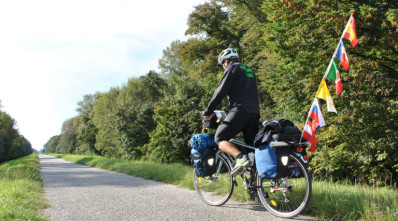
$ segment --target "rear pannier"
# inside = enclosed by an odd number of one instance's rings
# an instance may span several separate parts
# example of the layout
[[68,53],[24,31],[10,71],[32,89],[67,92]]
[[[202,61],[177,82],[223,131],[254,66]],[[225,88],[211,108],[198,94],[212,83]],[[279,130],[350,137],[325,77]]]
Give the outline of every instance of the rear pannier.
[[284,177],[288,175],[288,167],[286,163],[284,165],[283,160],[285,157],[286,161],[290,151],[286,148],[271,148],[270,143],[274,141],[294,142],[298,142],[301,136],[301,132],[291,121],[284,119],[279,119],[277,120],[269,121],[265,121],[262,127],[256,136],[254,143],[255,148],[256,146],[255,152],[256,166],[258,173],[261,178],[280,178]]

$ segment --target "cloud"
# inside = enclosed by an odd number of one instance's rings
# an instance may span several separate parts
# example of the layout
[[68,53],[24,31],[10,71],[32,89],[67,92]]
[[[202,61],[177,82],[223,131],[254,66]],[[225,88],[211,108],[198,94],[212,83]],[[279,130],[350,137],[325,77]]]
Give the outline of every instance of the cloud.
[[2,30],[0,37],[0,98],[4,109],[17,121],[20,131],[33,145],[37,149],[41,149],[43,145],[51,136],[59,134],[63,121],[76,115],[77,102],[81,100],[85,94],[92,94],[98,91],[104,92],[115,86],[120,86],[130,78],[145,74],[149,71],[158,69],[157,62],[161,57],[163,50],[170,45],[172,41],[177,39],[182,40],[186,39],[185,32],[187,19],[194,6],[204,2],[204,0],[135,1],[123,0],[71,0],[67,1],[55,0],[18,0],[14,1],[1,1],[0,6],[0,26]]

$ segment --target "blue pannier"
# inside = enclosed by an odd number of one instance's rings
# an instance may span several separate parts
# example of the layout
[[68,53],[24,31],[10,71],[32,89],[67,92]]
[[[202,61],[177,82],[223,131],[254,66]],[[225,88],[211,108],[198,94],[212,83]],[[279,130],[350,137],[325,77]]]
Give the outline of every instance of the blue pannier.
[[200,177],[208,176],[214,173],[216,169],[215,158],[216,148],[217,146],[214,141],[213,137],[206,134],[196,134],[191,138],[190,143],[192,148],[191,151],[192,163],[195,168],[197,176],[202,176]]
[[196,170],[197,177],[198,176],[203,177],[208,176],[214,173],[216,168],[215,167],[215,152],[213,149],[209,148],[210,149],[205,149],[204,151],[200,152],[194,149],[191,149],[191,153],[193,160],[193,164]]
[[[259,174],[261,178],[280,178],[284,177],[288,175],[288,165],[283,165],[282,161],[282,157],[290,155],[287,148],[271,148],[269,143],[266,145],[262,145],[255,149],[255,153],[256,167]],[[270,143],[274,141],[273,138]]]
[[262,145],[255,149],[255,158],[257,171],[261,178],[272,178],[276,177],[277,171],[277,161],[276,152],[275,148],[271,148],[269,144],[265,145],[267,146]]
[[201,150],[206,149],[209,147],[215,147],[216,145],[212,136],[205,134],[196,134],[191,138],[190,142],[191,148],[192,148],[198,151],[203,151]]

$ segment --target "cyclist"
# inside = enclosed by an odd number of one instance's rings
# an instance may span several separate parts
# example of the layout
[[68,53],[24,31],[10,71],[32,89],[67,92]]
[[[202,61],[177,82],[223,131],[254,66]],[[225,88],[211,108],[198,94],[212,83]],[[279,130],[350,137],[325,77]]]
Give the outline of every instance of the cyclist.
[[220,150],[233,156],[236,160],[236,164],[231,173],[233,175],[247,166],[250,162],[233,143],[228,141],[242,131],[246,143],[252,145],[256,134],[258,131],[258,121],[260,116],[258,95],[255,72],[239,61],[239,56],[236,49],[229,48],[222,51],[218,58],[218,65],[220,65],[225,69],[223,76],[219,82],[211,99],[203,114],[205,119],[211,119],[215,109],[221,102],[224,97],[228,95],[229,106],[229,110],[228,114],[218,128],[215,134],[215,140]]

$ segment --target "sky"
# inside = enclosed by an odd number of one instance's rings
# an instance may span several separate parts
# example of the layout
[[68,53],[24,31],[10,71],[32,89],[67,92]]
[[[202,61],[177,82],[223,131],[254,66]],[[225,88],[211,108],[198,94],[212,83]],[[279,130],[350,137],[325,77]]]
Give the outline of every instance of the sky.
[[112,87],[123,86],[131,77],[138,77],[147,73],[151,70],[159,70],[158,63],[163,51],[175,40],[186,40],[187,18],[196,5],[203,4],[206,0],[155,0],[143,1],[121,0],[0,0],[0,92],[1,110],[6,112],[16,121],[19,132],[31,143],[33,148],[39,151],[52,136],[60,134],[62,125],[64,121],[77,115],[77,104],[87,94],[93,94],[97,91],[106,92]]

